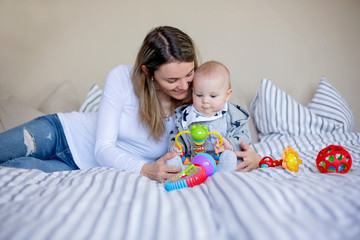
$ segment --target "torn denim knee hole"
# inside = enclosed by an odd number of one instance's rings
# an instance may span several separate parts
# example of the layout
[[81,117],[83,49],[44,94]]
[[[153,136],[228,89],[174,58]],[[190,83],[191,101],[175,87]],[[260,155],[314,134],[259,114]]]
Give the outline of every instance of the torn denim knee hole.
[[26,156],[28,156],[33,153],[34,153],[36,148],[35,145],[35,140],[33,136],[31,135],[29,131],[24,128],[23,130],[24,138],[24,143],[27,149]]
[[48,135],[46,138],[50,140],[52,140],[52,135],[50,131]]

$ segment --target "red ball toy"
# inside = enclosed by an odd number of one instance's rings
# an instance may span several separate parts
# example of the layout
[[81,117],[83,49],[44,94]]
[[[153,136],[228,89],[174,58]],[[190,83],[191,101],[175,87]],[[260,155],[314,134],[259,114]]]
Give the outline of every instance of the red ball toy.
[[316,163],[317,167],[321,173],[327,173],[331,172],[335,173],[346,173],[350,170],[352,163],[352,159],[350,155],[342,146],[334,145],[329,145],[329,146],[321,150],[318,155],[316,159]]

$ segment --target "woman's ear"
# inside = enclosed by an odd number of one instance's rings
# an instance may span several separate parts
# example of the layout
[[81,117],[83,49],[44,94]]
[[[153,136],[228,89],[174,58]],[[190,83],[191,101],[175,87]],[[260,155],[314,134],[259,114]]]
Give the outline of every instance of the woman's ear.
[[149,75],[149,70],[145,65],[141,65],[141,68],[143,72],[147,75]]

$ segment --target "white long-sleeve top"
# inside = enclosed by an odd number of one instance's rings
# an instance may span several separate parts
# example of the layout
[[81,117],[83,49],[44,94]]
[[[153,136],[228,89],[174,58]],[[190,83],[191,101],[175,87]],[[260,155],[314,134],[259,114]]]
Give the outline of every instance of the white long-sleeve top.
[[165,121],[166,130],[162,139],[158,142],[149,136],[149,132],[147,128],[141,124],[138,118],[138,110],[139,104],[138,99],[135,95],[131,81],[131,75],[133,67],[121,65],[111,70],[107,77],[102,94],[98,113],[81,113],[77,112],[65,113],[59,113],[58,115],[63,126],[65,134],[67,140],[75,162],[81,169],[99,166],[112,167],[139,173],[143,165],[148,162],[152,162],[164,155],[167,151],[168,139],[168,135],[174,126],[173,116],[169,121]]

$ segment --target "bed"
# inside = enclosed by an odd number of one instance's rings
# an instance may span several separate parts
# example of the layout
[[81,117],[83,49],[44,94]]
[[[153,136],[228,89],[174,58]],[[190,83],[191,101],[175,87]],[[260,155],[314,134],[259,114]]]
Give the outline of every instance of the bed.
[[[260,155],[279,159],[287,146],[294,147],[302,161],[299,172],[291,172],[281,167],[267,168],[260,168],[247,173],[234,172],[222,173],[217,172],[203,183],[192,188],[185,188],[168,192],[163,185],[135,173],[108,168],[97,168],[65,172],[44,173],[40,171],[0,167],[0,239],[251,239],[360,239],[360,136],[351,125],[351,116],[345,117],[347,109],[343,99],[334,99],[336,104],[327,109],[324,104],[328,105],[330,100],[323,95],[340,96],[337,91],[328,94],[330,85],[324,80],[320,83],[319,88],[310,104],[305,107],[298,103],[267,80],[263,80],[251,108],[259,134],[260,141],[251,145]],[[350,154],[352,159],[352,165],[349,173],[320,173],[315,162],[319,151],[331,144],[343,146]],[[341,116],[340,120],[330,114],[334,110]],[[306,126],[294,126],[305,123]]]

